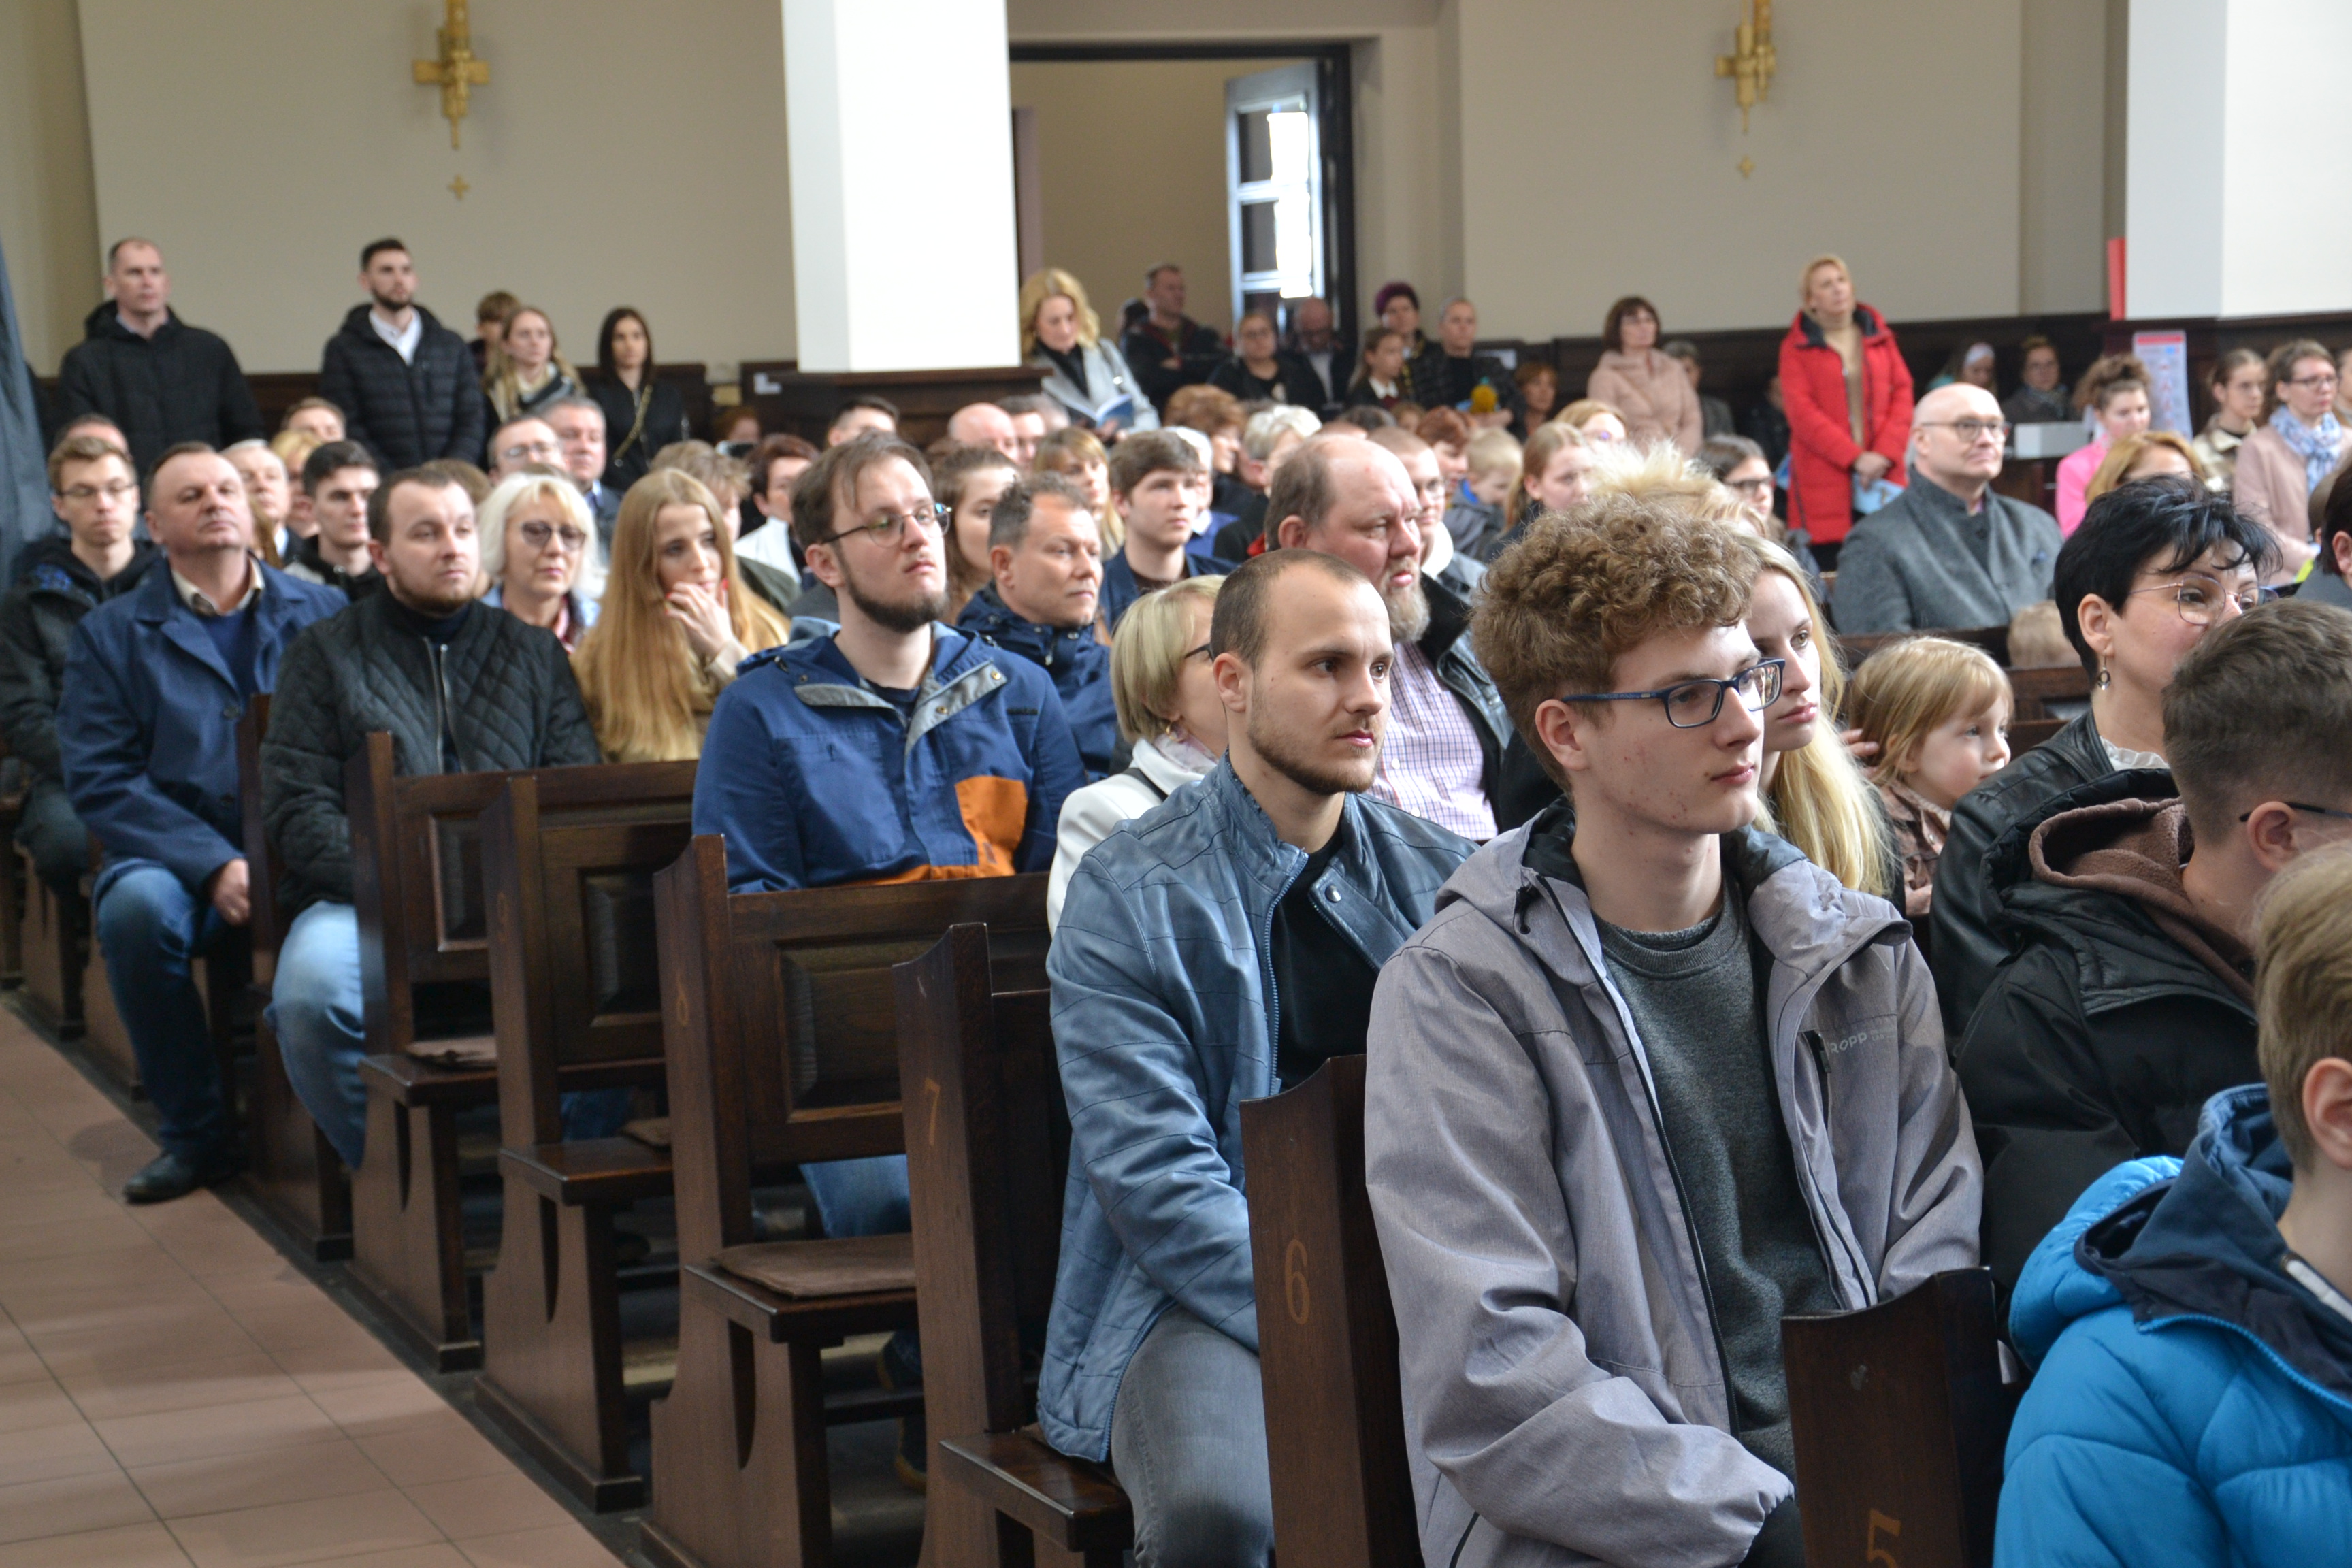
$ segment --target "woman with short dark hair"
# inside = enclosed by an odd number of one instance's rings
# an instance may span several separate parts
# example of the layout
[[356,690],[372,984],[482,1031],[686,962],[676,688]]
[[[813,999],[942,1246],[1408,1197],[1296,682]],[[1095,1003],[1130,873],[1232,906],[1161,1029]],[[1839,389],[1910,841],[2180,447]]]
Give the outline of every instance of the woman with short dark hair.
[[1601,330],[1604,351],[1588,378],[1587,397],[1612,405],[1624,418],[1628,439],[1640,446],[1669,440],[1685,456],[1696,454],[1704,437],[1702,409],[1686,369],[1659,347],[1663,334],[1659,315],[1649,300],[1630,295],[1612,304]]
[[690,438],[682,395],[675,384],[658,379],[649,330],[640,311],[625,305],[609,311],[598,331],[597,368],[589,390],[606,417],[607,463],[602,483],[624,492],[648,471],[655,454],[667,446]]

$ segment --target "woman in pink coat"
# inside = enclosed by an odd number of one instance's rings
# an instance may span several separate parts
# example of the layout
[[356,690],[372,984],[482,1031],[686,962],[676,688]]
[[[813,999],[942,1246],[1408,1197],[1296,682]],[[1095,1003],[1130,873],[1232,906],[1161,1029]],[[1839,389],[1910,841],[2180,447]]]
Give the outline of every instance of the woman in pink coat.
[[1658,313],[1647,300],[1628,296],[1613,303],[1606,315],[1602,334],[1605,349],[1588,380],[1587,397],[1610,404],[1623,414],[1629,440],[1641,446],[1669,440],[1686,456],[1695,455],[1703,439],[1703,418],[1696,391],[1680,362],[1664,353],[1657,345],[1662,335]]
[[2131,354],[2107,355],[2096,361],[2082,377],[2077,393],[2078,405],[2095,414],[2100,428],[2093,443],[2068,455],[2058,466],[2056,517],[2063,533],[2070,535],[2081,523],[2087,508],[2086,488],[2116,440],[2147,432],[2151,423],[2150,377],[2145,363]]

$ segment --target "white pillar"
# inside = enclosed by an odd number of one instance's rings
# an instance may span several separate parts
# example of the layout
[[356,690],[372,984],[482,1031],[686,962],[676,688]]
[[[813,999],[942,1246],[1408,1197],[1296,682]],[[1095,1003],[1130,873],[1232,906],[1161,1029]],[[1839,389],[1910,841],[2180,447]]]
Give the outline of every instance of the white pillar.
[[2345,182],[2325,172],[2341,166],[2343,84],[2352,72],[2352,6],[2342,0],[2132,0],[2129,33],[2126,306],[2135,318],[2299,314],[2352,310],[2352,213],[2344,205]]
[[1009,367],[1019,363],[1015,220],[1004,0],[782,0],[799,365],[803,372],[833,373]]

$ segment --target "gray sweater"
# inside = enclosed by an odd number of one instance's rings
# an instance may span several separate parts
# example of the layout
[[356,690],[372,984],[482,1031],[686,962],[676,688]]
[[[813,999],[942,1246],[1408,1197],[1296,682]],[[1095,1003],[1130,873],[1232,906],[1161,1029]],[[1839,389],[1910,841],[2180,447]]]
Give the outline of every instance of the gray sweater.
[[2051,595],[2054,562],[2063,538],[2049,512],[1988,490],[1979,510],[1971,516],[1958,498],[1913,469],[1902,498],[1855,523],[1838,561],[1832,616],[1839,631],[1850,634],[2006,626],[2018,610]]

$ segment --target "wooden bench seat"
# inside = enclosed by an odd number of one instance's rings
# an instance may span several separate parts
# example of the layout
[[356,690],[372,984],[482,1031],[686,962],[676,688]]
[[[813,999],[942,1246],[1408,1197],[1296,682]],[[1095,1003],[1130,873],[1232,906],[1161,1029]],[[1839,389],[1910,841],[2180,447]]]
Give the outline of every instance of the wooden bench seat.
[[538,1196],[562,1205],[623,1205],[643,1198],[665,1196],[671,1191],[672,1167],[667,1152],[633,1138],[619,1136],[534,1145],[526,1149],[502,1149],[499,1157],[503,1175]]
[[1052,1449],[1034,1429],[942,1440],[935,1446],[935,1479],[967,1490],[997,1513],[1026,1529],[1034,1538],[1082,1557],[1089,1568],[1115,1568],[1132,1540],[1131,1504],[1107,1468],[1063,1455]]

